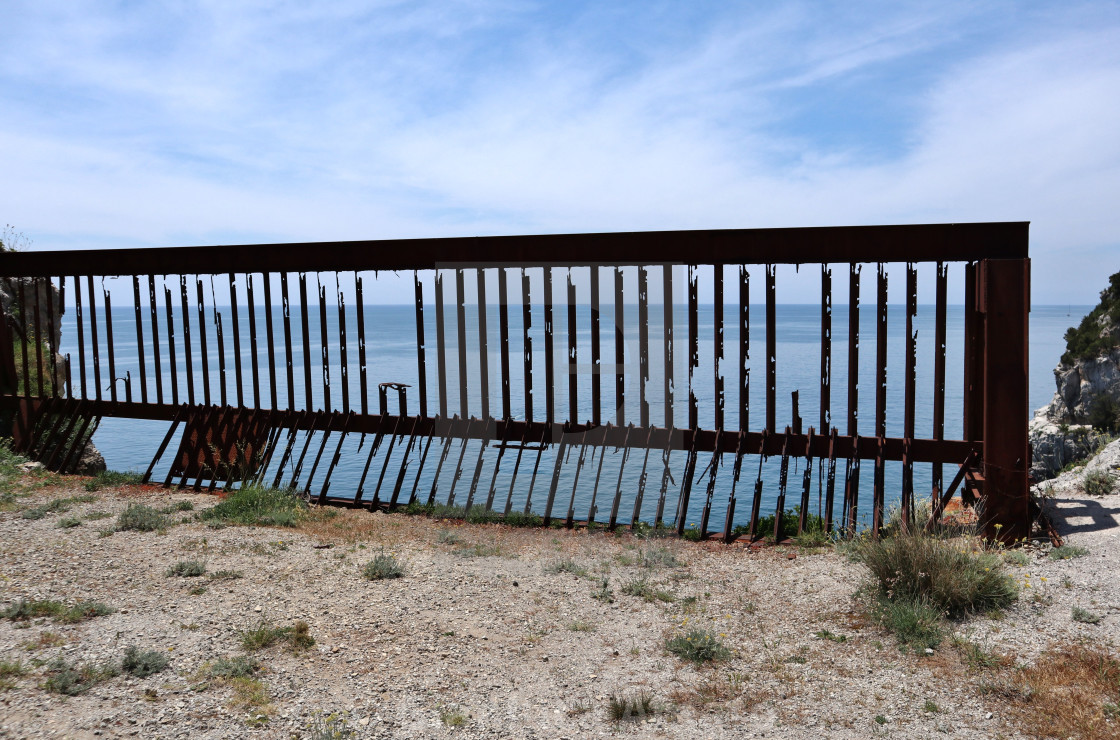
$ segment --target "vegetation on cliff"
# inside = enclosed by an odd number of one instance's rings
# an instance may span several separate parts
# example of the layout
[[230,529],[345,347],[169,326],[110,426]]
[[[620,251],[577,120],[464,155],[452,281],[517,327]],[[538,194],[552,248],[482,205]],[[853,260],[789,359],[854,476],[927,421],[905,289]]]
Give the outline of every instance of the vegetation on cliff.
[[1068,329],[1065,335],[1066,350],[1060,359],[1063,365],[1072,365],[1079,360],[1090,360],[1107,353],[1115,347],[1120,345],[1120,271],[1109,278],[1109,287],[1100,293],[1100,302],[1092,311],[1083,318],[1079,326]]

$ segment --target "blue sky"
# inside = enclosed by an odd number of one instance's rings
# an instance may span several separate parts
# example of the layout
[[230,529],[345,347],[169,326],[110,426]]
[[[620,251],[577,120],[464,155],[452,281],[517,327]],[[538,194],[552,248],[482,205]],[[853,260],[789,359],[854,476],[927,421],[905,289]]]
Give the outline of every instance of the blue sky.
[[523,2],[519,0],[335,2],[318,4],[292,1],[109,2],[0,0],[5,42],[0,47],[0,219],[26,234],[35,249],[563,232],[1016,220],[1031,220],[1034,303],[1091,303],[1120,261],[1120,3],[937,2],[753,3],[726,2]]

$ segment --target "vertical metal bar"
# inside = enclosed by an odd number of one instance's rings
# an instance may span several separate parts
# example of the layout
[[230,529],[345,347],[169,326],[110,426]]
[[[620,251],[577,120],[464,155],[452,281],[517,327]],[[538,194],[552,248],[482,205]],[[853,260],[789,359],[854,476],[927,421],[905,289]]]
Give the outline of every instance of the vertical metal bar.
[[591,334],[592,372],[592,424],[601,425],[601,365],[600,342],[600,302],[599,269],[598,265],[590,265],[590,312]]
[[774,265],[767,264],[766,269],[766,332],[767,352],[766,363],[767,371],[766,428],[772,432],[776,429],[776,279],[776,269]]
[[163,404],[163,393],[162,372],[160,354],[160,344],[158,326],[157,306],[154,275],[148,275],[148,289],[153,352],[155,384],[156,390],[156,400],[158,404]]
[[141,402],[146,403],[148,399],[146,373],[146,364],[143,333],[143,316],[140,293],[139,276],[133,274],[134,302],[134,311],[136,331],[139,371],[141,391]]
[[855,437],[858,433],[858,404],[859,370],[858,364],[859,350],[859,315],[860,275],[861,265],[852,262],[849,266],[848,343],[848,354],[847,435]]
[[882,530],[883,526],[885,503],[885,462],[884,455],[885,441],[884,437],[880,436],[876,438],[876,455],[874,463],[873,500],[873,514],[872,535],[877,538]]
[[568,369],[569,421],[574,423],[579,421],[578,402],[578,356],[577,335],[576,292],[569,267],[567,278],[567,312],[568,334]]
[[348,341],[346,321],[345,299],[341,288],[338,284],[338,277],[336,272],[336,300],[338,311],[338,327],[340,362],[339,383],[341,388],[342,404],[342,413],[348,415],[350,411],[349,390],[348,355]]
[[300,313],[302,340],[304,375],[305,408],[310,411],[314,411],[313,395],[311,381],[311,365],[309,319],[306,273],[299,273]]
[[691,439],[689,451],[684,474],[684,479],[679,498],[676,519],[676,530],[678,536],[682,536],[686,527],[687,516],[691,490],[696,467],[698,430],[694,427],[689,432]]
[[638,525],[643,503],[644,495],[647,484],[647,471],[648,463],[651,451],[651,443],[654,432],[654,428],[650,426],[645,427],[647,431],[644,446],[644,451],[642,468],[639,476],[632,514],[630,521],[630,529],[635,529]]
[[555,410],[554,362],[553,309],[552,267],[544,267],[543,272],[544,331],[545,335],[545,374],[546,406],[545,413],[546,422],[550,425],[554,422]]
[[913,478],[913,463],[908,453],[909,441],[914,438],[915,427],[917,336],[914,324],[917,314],[917,272],[912,264],[907,263],[906,345],[906,362],[904,384],[905,388],[904,437],[907,454],[904,453],[902,491],[902,510],[904,524],[909,525],[912,514]]
[[665,446],[662,452],[662,476],[659,491],[658,501],[655,513],[655,518],[654,527],[659,528],[662,526],[665,504],[667,488],[669,482],[672,478],[670,466],[672,446],[672,442],[674,434],[673,427],[666,428],[666,441]]
[[779,480],[779,491],[776,503],[773,536],[775,543],[781,542],[787,485],[788,481],[790,427],[786,426],[782,447]]
[[845,527],[848,532],[855,533],[858,517],[858,509],[860,462],[859,452],[860,444],[860,438],[857,433],[853,436],[852,449],[852,457],[848,459],[846,469],[844,514],[845,518]]
[[83,305],[80,280],[78,276],[73,277],[74,284],[79,364],[80,369],[81,387],[81,396],[83,399],[88,398],[84,340],[84,328]]
[[750,336],[749,319],[750,310],[749,301],[749,273],[744,265],[740,265],[739,276],[739,285],[740,289],[739,300],[740,365],[739,380],[739,394],[740,412],[739,427],[740,431],[749,431],[749,414],[750,404],[749,400],[750,368],[749,341]]
[[253,398],[253,408],[261,409],[260,383],[258,361],[258,340],[256,318],[255,299],[252,273],[246,273],[247,308],[249,325],[250,356],[252,376]]
[[503,457],[507,448],[508,438],[512,425],[505,423],[500,441],[498,447],[498,454],[489,488],[485,507],[485,511],[491,511],[496,493],[496,483]]
[[[947,299],[947,269],[944,263],[938,262],[936,268],[936,294],[935,317],[934,363],[933,429],[932,434],[934,440],[944,440],[946,355],[947,345],[946,339]],[[943,468],[941,463],[934,463],[932,470],[933,495],[936,499],[942,489],[943,481]]]
[[202,370],[202,380],[204,395],[204,401],[206,405],[211,405],[210,386],[208,371],[208,356],[203,286],[201,279],[196,279],[197,306],[199,329],[200,358]]
[[[698,308],[698,269],[696,265],[688,265],[688,359],[689,428],[693,431],[699,428],[698,411],[698,400],[695,393],[694,374],[699,365]],[[684,513],[679,514],[683,521]],[[684,532],[682,527],[678,533]]]
[[744,451],[743,445],[747,430],[740,430],[737,435],[737,439],[732,484],[729,495],[722,536],[723,543],[728,543],[732,542],[734,516],[736,505],[736,489],[740,478]]
[[330,370],[325,294],[325,289],[320,282],[318,286],[318,293],[320,328],[321,359],[322,365],[322,410],[327,411],[332,410],[332,406]]
[[812,448],[815,429],[810,427],[806,441],[805,462],[805,466],[803,471],[802,492],[799,514],[798,531],[799,535],[804,533],[809,513],[809,506],[811,487],[811,480],[813,460]]
[[[638,266],[638,320],[639,342],[639,418],[641,427],[649,427],[649,403],[647,397],[647,386],[650,375],[648,333],[649,335],[648,294],[648,274],[645,266]],[[644,482],[644,471],[642,479]]]
[[[52,397],[59,398],[61,394],[58,381],[59,377],[57,365],[58,349],[56,345],[56,333],[60,334],[56,327],[55,308],[55,302],[53,296],[48,291],[47,310],[47,331],[49,339],[50,356],[49,360],[51,375]],[[64,310],[65,306],[64,301],[64,277],[60,276],[59,281],[59,295],[60,309]]]
[[523,267],[521,272],[522,290],[523,342],[524,360],[525,420],[532,423],[533,417],[533,382],[532,378],[533,366],[532,340],[530,335],[531,321],[531,309],[530,280]]
[[512,417],[511,404],[509,339],[508,304],[507,273],[505,268],[498,268],[499,288],[499,315],[501,382],[503,407],[502,418],[508,420]]
[[107,348],[109,368],[110,389],[110,398],[113,403],[117,401],[115,366],[115,357],[112,322],[110,291],[104,288],[104,284],[102,282],[105,313]]
[[580,451],[577,460],[577,464],[573,479],[572,487],[565,522],[566,528],[571,528],[574,523],[574,503],[580,474],[586,459],[588,431],[585,429],[580,435],[580,442],[579,440]]
[[171,386],[172,402],[177,405],[179,403],[178,388],[178,365],[176,359],[174,325],[171,290],[164,285],[166,321],[167,323],[167,335],[169,354],[169,368],[171,372]]
[[748,539],[753,543],[756,538],[758,526],[763,485],[762,475],[764,463],[767,457],[766,452],[766,443],[771,431],[764,428],[760,437],[758,454],[759,458],[759,466],[753,492],[750,517],[748,525]]
[[832,273],[827,264],[823,264],[821,276],[821,370],[820,393],[820,417],[818,429],[823,433],[827,433],[832,426],[831,411],[832,311]]
[[829,533],[832,529],[836,474],[836,445],[837,429],[832,426],[829,439],[827,468],[824,519],[824,531]]
[[467,357],[465,313],[465,298],[464,271],[456,268],[455,272],[456,284],[457,340],[459,387],[460,415],[464,418],[469,418],[469,409],[467,389]]
[[[93,275],[87,276],[88,303],[90,324],[93,367],[95,390],[95,398],[100,401],[102,392],[97,329],[96,309],[95,304],[93,282]],[[25,304],[22,300],[22,283],[21,285],[21,301],[24,311],[23,315],[26,315]],[[25,373],[25,389],[27,386],[27,377]]]
[[488,339],[487,322],[487,309],[485,271],[481,268],[476,269],[477,287],[476,303],[478,316],[478,334],[481,410],[482,418],[486,423],[491,417],[489,403]]
[[408,442],[405,449],[391,496],[388,509],[393,510],[397,506],[399,494],[400,494],[410,461],[410,455],[415,443],[417,430],[422,417],[417,415],[413,420]]
[[883,263],[877,263],[877,322],[876,381],[876,411],[875,432],[877,437],[884,437],[886,433],[886,401],[887,379],[887,275]]
[[[264,304],[269,376],[271,409],[278,409],[278,396],[277,389],[278,381],[275,366],[275,353],[273,329],[273,312],[271,300],[271,277],[269,273],[262,271],[262,284],[264,295]],[[292,366],[290,352],[290,339],[289,308],[287,290],[287,278],[286,273],[281,273],[282,299],[282,314],[285,336],[286,362],[286,370],[288,393],[288,412],[292,411],[294,406],[294,395],[292,379]]]
[[633,422],[627,426],[622,448],[622,457],[620,461],[618,479],[616,485],[616,491],[612,503],[611,512],[608,524],[608,529],[613,532],[616,527],[617,519],[620,506],[622,491],[621,491],[624,474],[625,465],[628,459],[631,445],[630,440],[634,427]]
[[524,513],[527,517],[531,512],[532,496],[543,452],[547,445],[547,440],[551,430],[549,425],[546,424],[541,426],[541,435],[532,473],[524,510]]
[[[224,336],[222,314],[214,310],[214,317],[216,328],[217,346],[219,365],[219,376],[220,402],[222,406],[226,406],[228,401],[227,394],[226,370],[224,348]],[[212,294],[212,300],[214,300],[213,292]]]
[[240,343],[240,325],[235,276],[231,271],[229,275],[232,322],[235,369],[236,395],[238,408],[244,406],[242,361]]
[[715,488],[717,472],[722,460],[721,443],[722,429],[717,427],[714,448],[708,470],[709,474],[704,507],[701,514],[700,533],[701,539],[707,539],[708,526]]
[[713,267],[713,311],[714,315],[713,324],[713,355],[714,387],[716,404],[715,409],[715,428],[720,431],[724,426],[725,395],[724,380],[720,367],[724,354],[724,265],[716,263]]
[[[418,272],[414,270],[415,316],[417,343],[417,361],[420,409],[420,415],[426,418],[428,414],[426,376],[426,356],[423,288],[418,276]],[[362,283],[360,276],[357,281],[359,293],[358,304],[359,346],[361,373],[362,415],[368,415],[367,384],[367,370],[365,350],[365,337],[363,307],[364,302],[361,292]]]
[[666,429],[672,429],[674,425],[674,378],[673,367],[674,363],[673,350],[673,304],[672,265],[663,265],[663,336],[665,348],[664,375],[665,419],[664,423]]
[[551,524],[553,507],[559,482],[560,473],[567,445],[567,434],[561,436],[559,448],[556,456],[543,518],[543,526],[547,527]]
[[625,425],[626,412],[625,407],[625,388],[624,359],[625,343],[624,330],[625,324],[623,294],[623,276],[619,267],[615,267],[614,274],[615,293],[614,297],[615,349],[615,390],[617,426],[621,427]]
[[605,426],[599,427],[600,433],[598,442],[599,450],[599,461],[588,512],[588,525],[594,523],[597,510],[597,492],[601,476],[603,464],[606,452],[606,438],[612,426],[609,420]]
[[[360,275],[355,271],[357,326],[359,361],[360,401],[361,415],[368,415],[368,386],[366,352],[363,281]],[[415,289],[416,293],[418,379],[421,411],[421,415],[426,416],[427,407],[423,323],[423,296],[417,274],[414,272]]]
[[[33,319],[35,348],[36,360],[37,394],[41,399],[44,395],[44,371],[42,347],[44,342],[40,334],[41,319],[39,279],[35,279],[32,283],[33,289]],[[49,341],[53,342],[53,337],[49,337]],[[27,331],[26,320],[25,322],[25,332]]]
[[181,309],[182,339],[185,363],[187,371],[187,380],[188,402],[191,406],[195,404],[192,352],[190,338],[189,309],[185,276],[180,274],[180,299]]
[[439,411],[439,416],[444,419],[447,415],[446,351],[445,340],[444,307],[443,288],[442,276],[437,269],[435,276],[435,311],[437,350],[438,389]]

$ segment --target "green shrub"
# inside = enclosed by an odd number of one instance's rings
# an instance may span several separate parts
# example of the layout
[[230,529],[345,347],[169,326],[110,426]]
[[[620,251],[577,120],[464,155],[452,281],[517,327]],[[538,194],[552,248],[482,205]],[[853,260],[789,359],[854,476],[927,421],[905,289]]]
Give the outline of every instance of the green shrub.
[[156,650],[141,650],[134,645],[127,647],[122,663],[122,670],[138,678],[145,678],[161,671],[169,665],[169,657],[163,652]]
[[83,523],[83,518],[78,516],[72,516],[60,518],[56,526],[64,529],[73,528],[79,526]]
[[271,646],[279,642],[286,642],[293,651],[299,651],[315,645],[315,641],[309,631],[309,625],[301,620],[288,627],[278,627],[268,620],[262,619],[257,626],[239,633],[242,648],[248,651],[257,651]]
[[57,621],[64,623],[75,623],[102,616],[114,613],[116,609],[98,601],[80,601],[71,606],[66,608],[59,614],[55,617]]
[[167,529],[171,523],[165,515],[149,506],[137,503],[133,503],[118,515],[117,529],[121,531],[136,531],[147,532]]
[[942,618],[943,612],[927,598],[921,596],[903,595],[890,599],[885,593],[876,594],[872,604],[871,613],[874,620],[887,630],[895,635],[901,645],[910,646],[916,650],[937,647],[943,639],[945,632]]
[[47,671],[48,676],[43,688],[52,693],[58,693],[69,696],[76,696],[86,692],[96,684],[119,674],[118,668],[110,663],[98,664],[87,664],[83,665],[71,664],[59,658],[48,664]]
[[32,520],[39,520],[51,513],[62,513],[68,511],[73,501],[69,498],[53,499],[46,504],[23,511],[21,515],[23,519]]
[[259,663],[254,659],[246,656],[236,656],[231,658],[220,658],[212,663],[206,670],[209,676],[216,678],[249,678],[260,669]]
[[1116,482],[1115,478],[1109,471],[1101,469],[1095,469],[1084,474],[1082,478],[1083,489],[1086,494],[1099,497],[1111,494],[1115,489]]
[[400,578],[404,575],[404,570],[402,566],[392,554],[387,554],[382,552],[376,556],[363,567],[362,572],[363,576],[369,580],[376,580]]
[[306,513],[307,505],[295,492],[289,490],[251,486],[246,486],[234,491],[218,504],[199,513],[199,519],[213,523],[217,522],[247,526],[276,526],[293,527],[297,525]]
[[682,567],[684,564],[676,556],[674,552],[665,547],[650,547],[638,553],[638,564],[643,567],[652,569],[661,567],[672,568]]
[[13,603],[0,612],[0,617],[14,621],[24,621],[36,618],[49,617],[58,622],[65,623],[75,623],[89,619],[113,613],[115,609],[103,603],[94,601],[80,601],[71,606],[67,606],[61,602],[53,600],[38,600],[26,601],[21,599]]
[[1065,545],[1061,547],[1051,548],[1048,554],[1049,559],[1054,560],[1064,560],[1077,558],[1085,556],[1089,554],[1089,549],[1078,546]]
[[714,636],[704,630],[692,630],[686,634],[674,636],[667,641],[666,650],[682,659],[698,664],[727,660],[731,657],[731,652]]
[[[797,538],[801,508],[799,504],[790,509],[784,510],[779,540]],[[758,537],[769,538],[773,536],[775,524],[775,515],[760,516],[755,531]],[[809,513],[806,515],[805,532],[825,532],[824,519],[817,514]],[[744,535],[749,533],[749,525],[739,525],[732,530],[734,535]]]
[[648,579],[644,578],[636,578],[625,584],[621,590],[625,594],[639,597],[648,602],[653,602],[657,601],[670,603],[675,601],[676,597],[672,594],[664,590],[655,587],[649,583]]
[[1101,617],[1081,607],[1073,607],[1071,613],[1071,617],[1073,621],[1089,624],[1097,624],[1101,621]]
[[547,573],[554,574],[567,573],[579,577],[586,577],[590,574],[586,567],[580,565],[573,560],[569,558],[547,564],[543,570]]
[[208,577],[211,581],[231,580],[243,578],[243,574],[239,571],[231,570],[220,570],[210,574]]
[[920,533],[913,533],[860,541],[851,550],[853,558],[869,570],[880,594],[895,600],[909,600],[955,617],[971,612],[982,612],[1005,607],[1018,597],[1014,580],[1003,571],[998,555],[971,552],[962,545]]
[[181,561],[169,567],[165,574],[166,577],[198,577],[204,575],[206,571],[206,563],[199,561],[192,560],[188,561]]
[[618,694],[611,695],[608,699],[607,715],[609,720],[614,723],[619,723],[626,720],[635,720],[639,721],[653,713],[653,694],[641,689],[636,695]]
[[1100,293],[1100,303],[1088,314],[1083,318],[1078,327],[1069,329],[1065,335],[1066,351],[1061,358],[1062,364],[1071,365],[1079,359],[1090,360],[1108,352],[1116,345],[1115,337],[1109,335],[1101,336],[1099,319],[1106,315],[1110,318],[1113,328],[1120,326],[1120,273],[1115,273],[1109,277],[1109,286]]

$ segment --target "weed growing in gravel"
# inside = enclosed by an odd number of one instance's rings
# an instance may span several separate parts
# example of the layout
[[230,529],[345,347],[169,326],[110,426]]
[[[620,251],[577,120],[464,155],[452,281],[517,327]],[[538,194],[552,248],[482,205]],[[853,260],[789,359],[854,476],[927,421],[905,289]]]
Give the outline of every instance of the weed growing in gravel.
[[371,580],[393,579],[402,577],[404,574],[404,569],[400,562],[391,554],[381,552],[365,565],[362,570],[362,574],[366,579]]
[[70,498],[59,498],[42,505],[24,510],[21,514],[22,518],[28,520],[39,520],[45,518],[48,514],[55,513],[63,513],[69,510],[74,501]]
[[586,567],[580,565],[573,560],[569,558],[547,564],[544,568],[545,573],[553,574],[568,573],[578,577],[589,577],[589,572]]
[[1082,478],[1082,485],[1085,493],[1092,496],[1101,497],[1113,493],[1116,487],[1116,479],[1109,471],[1101,469],[1098,469],[1085,473]]
[[673,551],[666,547],[650,547],[638,553],[638,564],[642,567],[651,569],[660,568],[674,568],[683,567],[684,563],[679,560]]
[[79,516],[72,516],[68,517],[64,517],[60,518],[56,526],[59,528],[66,529],[77,527],[83,523],[83,518]]
[[270,620],[262,619],[257,626],[239,633],[239,637],[242,647],[247,651],[256,651],[264,649],[280,642],[286,642],[293,652],[297,652],[315,645],[315,640],[310,634],[308,624],[301,620],[288,627],[281,627],[274,625]]
[[592,632],[596,630],[596,626],[590,622],[582,620],[575,620],[567,624],[567,628],[571,631],[580,632]]
[[440,720],[446,726],[452,728],[460,727],[466,724],[468,717],[458,708],[453,707],[451,708],[444,708],[440,710]]
[[1051,549],[1048,554],[1049,559],[1054,560],[1064,560],[1082,557],[1089,554],[1089,550],[1083,547],[1067,545]]
[[1006,607],[1016,599],[1018,594],[1014,580],[1003,571],[998,554],[972,552],[962,544],[918,533],[862,540],[852,548],[852,557],[870,571],[880,595],[888,600],[906,600],[927,605],[954,617]]
[[199,577],[205,574],[207,566],[204,562],[195,560],[189,560],[185,561],[181,561],[169,567],[165,573],[165,577]]
[[107,488],[114,488],[129,485],[139,485],[142,481],[142,475],[135,472],[122,472],[105,470],[100,472],[89,480],[84,483],[84,488],[88,491],[97,491]]
[[848,639],[846,635],[836,634],[826,629],[824,629],[815,633],[815,637],[819,639],[827,640],[838,643],[845,643]]
[[[1050,649],[1029,666],[1016,671],[999,691],[1008,704],[1003,713],[1018,720],[1021,729],[1028,735],[1093,740],[1116,737],[1117,708],[1120,703],[1120,661],[1103,650],[1074,644],[1060,644]],[[1046,718],[1040,725],[1039,718]]]
[[0,660],[0,693],[12,689],[16,684],[15,679],[28,673],[21,660],[6,660]]
[[1002,661],[999,655],[969,640],[959,637],[953,637],[952,645],[971,670],[976,671],[991,669],[999,667]]
[[156,650],[142,650],[132,644],[126,650],[122,663],[122,670],[138,678],[144,678],[164,670],[169,663],[169,657],[163,652]]
[[100,602],[92,601],[82,601],[69,606],[55,600],[36,600],[26,601],[21,599],[13,603],[0,612],[0,617],[14,621],[24,621],[35,618],[48,617],[59,623],[75,623],[96,617],[113,613],[115,609]]
[[345,717],[337,713],[333,713],[326,715],[318,711],[307,727],[307,734],[303,736],[309,740],[341,740],[355,736],[355,732],[347,726]]
[[478,557],[496,557],[502,554],[501,548],[497,543],[488,545],[480,542],[466,547],[458,548],[452,551],[454,555],[465,558]]
[[162,513],[151,507],[143,504],[133,503],[118,515],[117,530],[122,531],[135,531],[148,532],[166,529],[171,525],[171,521]]
[[218,581],[239,579],[243,577],[242,571],[230,570],[219,570],[208,575],[208,579],[212,581]]
[[1089,624],[1097,624],[1102,620],[1101,616],[1095,614],[1083,608],[1076,606],[1072,608],[1071,615],[1072,620],[1077,622]]
[[102,510],[92,511],[83,516],[86,521],[94,521],[112,517],[111,513]]
[[234,524],[248,526],[275,526],[294,527],[306,516],[307,505],[294,491],[282,489],[247,486],[236,490],[216,505],[199,513],[198,518],[209,523]]
[[1027,566],[1030,562],[1029,556],[1024,552],[1020,550],[1011,550],[1004,552],[1002,556],[1005,563],[1020,566]]
[[614,595],[609,586],[609,581],[607,578],[603,578],[599,587],[591,592],[591,597],[605,603],[614,603]]
[[456,533],[446,529],[441,529],[437,536],[437,541],[442,544],[448,544],[453,545],[461,542],[461,537]]
[[944,637],[943,612],[926,597],[900,596],[892,598],[885,594],[881,593],[873,596],[870,609],[872,618],[882,627],[895,635],[900,645],[909,646],[915,650],[936,648]]
[[609,721],[614,724],[618,724],[623,721],[632,720],[639,721],[653,713],[653,695],[645,690],[641,690],[634,694],[616,693],[608,697],[607,716]]
[[628,595],[637,596],[648,602],[653,602],[657,601],[669,603],[676,601],[676,597],[667,591],[655,587],[649,583],[648,579],[644,578],[634,578],[622,587],[622,592]]
[[693,630],[685,634],[674,636],[667,641],[666,650],[684,660],[690,661],[698,665],[710,662],[721,661],[731,658],[731,651],[714,636],[704,630]]
[[119,671],[116,666],[110,663],[95,664],[89,663],[81,665],[68,663],[63,658],[58,658],[47,665],[47,679],[44,684],[44,689],[52,693],[57,693],[69,696],[75,696],[84,693],[100,682],[119,675]]
[[922,710],[927,713],[936,713],[941,712],[937,704],[931,700],[926,700],[923,705]]
[[254,658],[243,656],[235,656],[231,658],[222,657],[205,667],[204,673],[210,677],[220,679],[252,677],[260,668],[259,664]]

